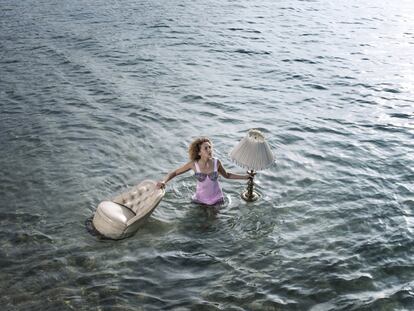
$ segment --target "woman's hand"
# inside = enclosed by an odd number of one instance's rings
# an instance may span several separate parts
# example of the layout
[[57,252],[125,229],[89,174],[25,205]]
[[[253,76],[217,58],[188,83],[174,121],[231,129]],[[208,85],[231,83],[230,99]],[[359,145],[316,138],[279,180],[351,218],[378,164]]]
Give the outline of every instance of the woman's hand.
[[157,182],[156,188],[159,189],[164,189],[166,185],[165,182],[161,181]]
[[256,172],[252,171],[247,171],[248,177],[247,179],[253,179],[256,174]]

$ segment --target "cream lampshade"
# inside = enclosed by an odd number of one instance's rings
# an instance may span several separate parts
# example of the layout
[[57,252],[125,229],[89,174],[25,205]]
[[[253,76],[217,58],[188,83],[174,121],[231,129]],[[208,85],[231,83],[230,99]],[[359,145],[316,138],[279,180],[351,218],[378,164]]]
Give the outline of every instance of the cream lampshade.
[[250,129],[248,133],[233,149],[230,154],[231,159],[238,165],[247,169],[252,176],[248,181],[247,188],[241,195],[242,198],[247,201],[254,201],[259,198],[259,194],[254,191],[254,184],[253,175],[254,171],[266,169],[274,163],[275,159],[273,154],[261,131],[254,129]]

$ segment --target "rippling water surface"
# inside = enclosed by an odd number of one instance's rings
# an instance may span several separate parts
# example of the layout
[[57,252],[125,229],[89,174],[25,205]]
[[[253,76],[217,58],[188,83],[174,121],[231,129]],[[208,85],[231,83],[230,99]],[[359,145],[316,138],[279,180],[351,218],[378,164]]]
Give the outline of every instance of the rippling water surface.
[[[0,302],[3,310],[414,310],[414,157],[414,5],[412,1],[246,1],[99,1],[22,1],[0,0]],[[208,135],[214,140],[216,156],[233,172],[243,172],[229,160],[228,153],[250,127],[263,130],[278,159],[275,167],[257,174],[257,187],[263,199],[246,205],[239,197],[244,182],[222,180],[227,203],[217,211],[189,203],[195,184],[191,173],[172,180],[165,197],[148,222],[135,236],[121,241],[100,240],[84,228],[100,201],[146,178],[157,179],[186,161],[186,147],[195,136]]]

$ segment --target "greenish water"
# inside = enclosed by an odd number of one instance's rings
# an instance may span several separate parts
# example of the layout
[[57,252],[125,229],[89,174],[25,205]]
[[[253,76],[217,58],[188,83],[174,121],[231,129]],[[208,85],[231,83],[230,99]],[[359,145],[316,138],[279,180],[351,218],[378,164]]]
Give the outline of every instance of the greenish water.
[[[414,112],[414,21],[414,5],[409,1],[386,2],[368,1],[134,1],[113,2],[95,1],[0,1],[0,294],[2,310],[413,310],[414,300],[413,232],[414,228],[413,164]],[[187,161],[186,148],[194,137],[207,134],[214,141],[215,153],[229,171],[242,172],[227,155],[250,127],[263,130],[278,159],[274,167],[257,174],[257,186],[263,199],[248,205],[239,198],[244,182],[221,180],[227,203],[216,211],[190,203],[196,182],[190,174],[172,180],[165,197],[143,228],[132,237],[121,241],[103,240],[89,233],[85,225],[100,201],[147,178],[156,180]]]

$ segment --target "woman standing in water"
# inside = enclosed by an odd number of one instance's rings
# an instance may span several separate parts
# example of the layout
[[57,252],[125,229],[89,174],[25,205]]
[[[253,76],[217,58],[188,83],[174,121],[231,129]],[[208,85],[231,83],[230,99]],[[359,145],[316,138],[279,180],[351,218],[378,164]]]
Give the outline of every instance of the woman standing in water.
[[232,173],[226,171],[219,160],[213,157],[213,148],[211,140],[205,136],[194,140],[190,145],[188,149],[190,161],[184,165],[166,175],[163,180],[162,180],[157,183],[157,187],[161,188],[165,187],[167,182],[175,177],[184,173],[192,169],[195,173],[195,177],[197,180],[196,192],[193,196],[192,200],[197,203],[208,205],[213,205],[222,203],[224,199],[222,190],[218,180],[219,174],[228,179],[241,179],[245,180],[253,177],[253,175],[241,175]]

